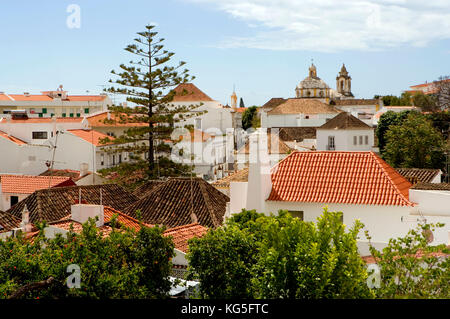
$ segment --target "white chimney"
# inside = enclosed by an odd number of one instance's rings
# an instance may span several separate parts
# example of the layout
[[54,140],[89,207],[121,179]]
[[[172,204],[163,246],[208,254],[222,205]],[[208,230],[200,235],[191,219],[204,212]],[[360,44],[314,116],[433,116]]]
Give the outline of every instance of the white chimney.
[[87,163],[81,163],[80,166],[80,177],[84,176],[88,174],[89,164]]
[[268,149],[267,131],[259,129],[257,132],[249,136],[249,170],[247,192],[246,210],[250,210],[254,209],[260,213],[266,213],[265,202],[269,195],[272,188],[271,180],[270,163]]
[[95,226],[100,227],[104,225],[104,205],[82,204],[76,204],[71,206],[71,216],[72,220],[81,223],[85,223],[90,218],[95,219],[98,215],[98,219]]
[[22,231],[26,233],[31,231],[32,229],[32,225],[29,220],[29,212],[26,205],[25,205],[23,210],[22,213],[22,221],[20,226],[21,226]]
[[110,111],[107,111],[107,120],[111,120],[111,116]]

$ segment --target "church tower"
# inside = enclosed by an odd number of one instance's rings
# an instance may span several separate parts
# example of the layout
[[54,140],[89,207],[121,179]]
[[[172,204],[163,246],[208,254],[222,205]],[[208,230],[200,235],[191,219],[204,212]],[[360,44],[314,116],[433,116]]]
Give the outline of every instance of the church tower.
[[231,107],[234,111],[236,109],[237,105],[237,96],[234,89],[233,88],[233,92],[231,96]]
[[347,97],[354,97],[351,91],[351,79],[345,66],[345,64],[344,63],[337,77],[336,78],[336,86],[337,92]]

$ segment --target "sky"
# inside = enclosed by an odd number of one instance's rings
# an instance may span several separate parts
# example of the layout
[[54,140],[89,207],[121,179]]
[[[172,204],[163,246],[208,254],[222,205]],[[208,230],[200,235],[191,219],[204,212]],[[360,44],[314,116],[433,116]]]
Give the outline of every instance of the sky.
[[[332,88],[336,88],[336,76],[344,62],[352,79],[352,91],[356,98],[371,98],[375,95],[399,94],[413,85],[435,80],[440,76],[450,74],[450,0],[421,1],[411,0],[220,0],[39,0],[0,1],[0,91],[8,93],[38,92],[55,89],[62,84],[69,94],[99,94],[112,76],[111,70],[118,70],[120,64],[129,62],[135,57],[123,50],[148,23],[155,24],[158,36],[164,38],[165,49],[175,53],[173,62],[184,61],[191,74],[197,78],[192,82],[212,98],[224,104],[230,103],[230,96],[235,86],[238,97],[242,97],[246,106],[263,104],[273,97],[294,97],[296,85],[306,77],[312,60],[316,66],[318,75]],[[79,8],[79,25],[74,17]],[[116,103],[124,99],[116,96]]]

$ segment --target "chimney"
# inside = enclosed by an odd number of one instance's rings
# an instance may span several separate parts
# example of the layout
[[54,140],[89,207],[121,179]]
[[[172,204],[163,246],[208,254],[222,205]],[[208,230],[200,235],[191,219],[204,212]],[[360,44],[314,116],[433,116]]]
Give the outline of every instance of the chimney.
[[249,210],[255,209],[258,213],[267,213],[266,211],[265,202],[269,195],[272,188],[271,179],[271,174],[270,161],[268,151],[268,140],[267,131],[259,129],[254,134],[249,135],[249,164],[248,187],[246,205],[246,209]]
[[198,223],[198,219],[195,213],[193,211],[190,216],[191,218],[192,223]]
[[26,205],[25,205],[23,210],[22,213],[22,221],[20,225],[23,232],[26,233],[31,232],[32,228],[32,225],[29,220],[29,212]]
[[98,219],[95,226],[100,227],[104,225],[104,205],[82,204],[76,204],[71,206],[71,216],[72,220],[81,223],[85,223],[90,218],[94,219],[98,216]]
[[89,164],[87,163],[81,163],[80,166],[80,177],[82,177],[88,174]]
[[109,109],[107,112],[107,120],[111,120],[111,115]]

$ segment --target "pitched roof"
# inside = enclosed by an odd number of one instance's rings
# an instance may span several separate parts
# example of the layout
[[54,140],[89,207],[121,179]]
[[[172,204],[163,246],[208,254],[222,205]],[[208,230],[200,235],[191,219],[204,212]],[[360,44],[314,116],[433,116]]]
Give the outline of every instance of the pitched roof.
[[369,105],[376,105],[380,103],[378,99],[346,99],[342,100],[336,100],[332,102],[334,102],[336,106],[350,106]]
[[138,200],[136,196],[128,192],[120,186],[113,184],[107,184],[103,185],[94,185],[80,186],[62,187],[38,190],[6,211],[20,219],[24,205],[26,205],[30,213],[30,222],[34,223],[44,221],[50,222],[58,220],[70,214],[71,210],[71,204],[78,203],[79,197],[79,192],[81,189],[81,195],[82,203],[97,204],[101,201],[103,205],[109,206],[121,211],[124,211],[125,208]]
[[359,204],[370,205],[387,205],[410,206],[414,205],[409,201],[409,189],[412,185],[403,177],[373,152],[315,151],[317,152],[295,152],[291,154],[272,168],[272,189],[268,199],[272,201],[313,202],[324,203]]
[[395,168],[396,171],[403,176],[409,180],[414,183],[420,182],[429,183],[441,172],[440,169],[433,169],[413,168]]
[[291,114],[323,114],[340,113],[341,111],[337,109],[333,106],[322,102],[316,99],[289,98],[289,99],[268,112],[268,115]]
[[155,187],[159,186],[160,185],[166,182],[163,180],[149,180],[144,184],[136,188],[133,192],[133,194],[139,198],[143,198],[149,195],[149,193],[153,191]]
[[213,101],[213,99],[208,96],[192,83],[182,83],[177,86],[174,90],[175,94],[172,101],[170,102],[185,102],[206,101]]
[[[295,141],[300,142],[306,139],[316,139],[316,127],[282,127],[277,129],[279,129],[279,136],[282,141],[292,141],[297,140]],[[272,131],[268,128],[268,132]]]
[[[113,208],[108,206],[104,206],[104,225],[98,228],[102,233],[103,237],[109,236],[113,229],[110,223],[112,219],[113,215],[117,215],[117,219],[118,225],[116,225],[116,228],[124,227],[139,231],[141,225],[139,221]],[[48,224],[55,227],[69,231],[72,226],[74,232],[79,233],[83,230],[82,224],[76,221],[72,220],[71,213],[61,219]],[[144,226],[151,227],[154,225],[144,224]]]
[[92,173],[93,172],[88,172],[86,175],[82,176],[81,175],[80,171],[73,170],[67,169],[49,169],[39,175],[40,176],[57,176],[68,177],[72,179],[73,181],[77,181],[83,177]]
[[262,106],[263,109],[267,111],[270,109],[272,109],[283,103],[287,101],[287,99],[281,98],[272,98]]
[[18,175],[13,175],[1,174],[0,179],[2,193],[10,193],[27,194],[31,194],[37,190],[43,189],[51,187],[66,186],[72,186],[76,184],[68,177],[60,177],[56,176],[52,177],[48,176]]
[[[268,129],[267,137],[268,149],[268,153],[271,154],[287,154],[291,152],[292,150],[288,145],[281,140],[278,134],[272,134]],[[250,143],[249,141],[237,152],[240,154],[250,154]]]
[[198,223],[206,227],[219,227],[222,223],[226,208],[226,204],[229,200],[228,196],[223,194],[201,178],[192,178],[192,183],[190,178],[169,178],[166,182],[162,183],[156,187],[144,197],[130,205],[124,212],[136,218],[136,211],[140,209],[143,222],[154,224],[160,224],[169,227],[174,227],[189,224],[193,222],[192,213],[195,213]]
[[10,214],[0,211],[0,233],[12,230],[12,229],[20,227],[21,221],[21,219],[17,218],[14,216]]
[[[0,94],[0,100],[17,101],[53,101],[52,97],[48,95],[51,91],[43,91],[42,94]],[[68,95],[64,101],[89,101],[91,102],[102,101],[108,96],[104,95]]]
[[125,113],[121,113],[117,114],[113,112],[110,112],[110,119],[108,119],[108,111],[106,111],[101,113],[93,115],[87,117],[88,122],[91,127],[131,127],[148,126],[148,123],[141,122],[137,122],[138,118],[133,115],[128,115]]
[[216,181],[211,184],[212,185],[217,188],[229,188],[230,186],[230,182],[247,182],[248,180],[248,173],[249,169],[247,168],[243,168],[243,169],[236,171],[229,175],[221,179]]
[[433,190],[446,191],[450,191],[450,183],[430,183],[420,182],[411,187],[412,189],[423,190]]
[[114,140],[116,138],[107,135],[103,133],[93,130],[73,129],[75,130],[68,130],[70,133],[81,138],[82,139],[96,146],[101,146],[113,144],[113,142],[112,141],[107,143],[100,143],[101,138],[102,139],[109,138],[110,140]]
[[28,144],[26,142],[8,134],[2,131],[0,131],[0,137],[4,138],[12,142],[17,144],[18,145],[24,145]]
[[359,119],[355,117],[349,113],[345,112],[342,112],[321,126],[316,129],[320,129],[356,129],[372,129],[370,130],[374,129]]
[[175,246],[175,248],[183,252],[188,252],[188,242],[191,238],[200,237],[207,233],[208,230],[209,229],[197,223],[193,223],[186,225],[180,226],[168,229],[162,234],[167,237],[171,236]]
[[[36,118],[33,117],[29,118],[11,119],[10,122],[11,124],[15,124],[19,123],[24,124],[39,123],[37,124],[46,123],[52,123],[55,119],[56,123],[78,123],[83,121],[83,117],[62,117],[54,118],[54,119],[50,117],[42,118]],[[0,123],[7,123],[7,119],[5,118],[0,118]]]

